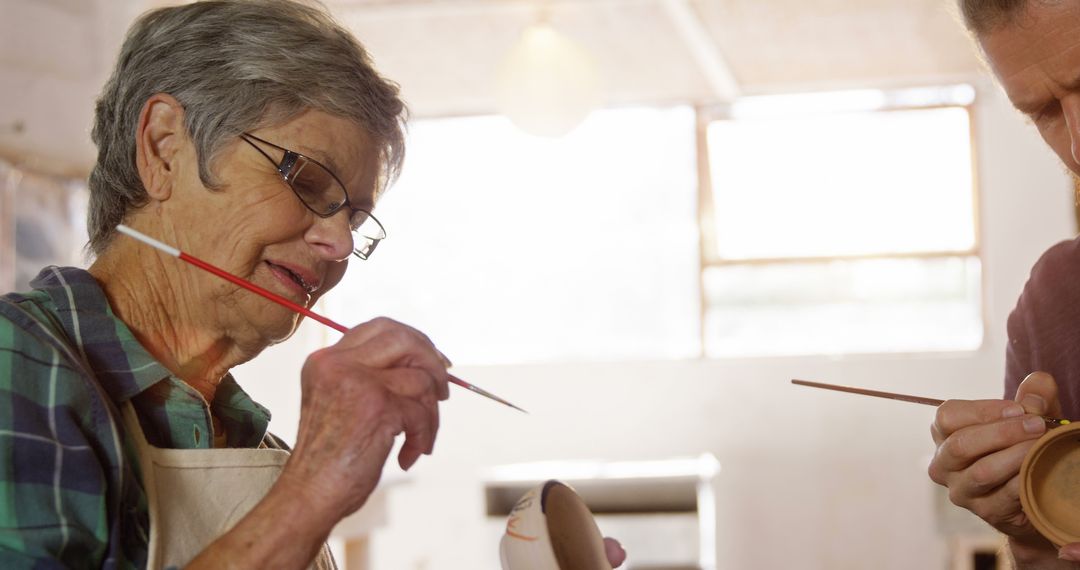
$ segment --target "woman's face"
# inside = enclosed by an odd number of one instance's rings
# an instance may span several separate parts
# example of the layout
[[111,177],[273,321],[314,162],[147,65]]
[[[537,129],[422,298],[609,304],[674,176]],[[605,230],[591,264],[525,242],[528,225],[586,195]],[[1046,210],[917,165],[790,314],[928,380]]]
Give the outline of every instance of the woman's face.
[[[160,207],[167,207],[168,216],[161,216],[164,236],[174,236],[179,248],[301,305],[309,307],[342,279],[352,252],[352,234],[348,225],[349,208],[344,208],[326,219],[312,213],[278,174],[276,167],[284,152],[265,147],[273,162],[239,137],[211,165],[221,189],[207,190],[199,179],[192,145],[185,145],[172,194]],[[352,122],[317,111],[308,111],[284,124],[251,131],[256,137],[319,161],[335,174],[345,186],[352,206],[370,211],[374,206],[379,176],[378,152],[365,132]],[[185,302],[205,305],[195,309],[226,333],[253,332],[267,343],[281,341],[292,333],[299,319],[293,312],[214,276],[196,270],[184,274]]]

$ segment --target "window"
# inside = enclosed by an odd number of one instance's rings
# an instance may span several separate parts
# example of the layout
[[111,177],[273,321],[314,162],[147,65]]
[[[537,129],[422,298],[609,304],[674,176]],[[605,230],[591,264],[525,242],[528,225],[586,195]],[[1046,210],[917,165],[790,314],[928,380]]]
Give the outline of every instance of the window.
[[728,112],[703,119],[708,174],[701,202],[702,243],[703,341],[706,356],[953,350],[977,349],[982,339],[981,294],[969,111],[972,89],[961,87],[949,89],[918,89],[887,94],[874,91],[748,99]]
[[977,349],[982,339],[981,278],[969,111],[972,89],[958,88],[747,98],[722,112],[684,107],[610,109],[595,113],[573,133],[557,140],[519,133],[505,118],[490,116],[416,120],[410,128],[406,172],[377,208],[389,235],[369,262],[353,263],[344,282],[327,297],[327,313],[348,324],[385,314],[423,330],[458,364],[468,364],[962,350]]
[[47,264],[82,266],[86,263],[83,248],[86,241],[86,214],[89,195],[85,181],[62,178],[43,174],[16,167],[0,159],[0,292],[30,290],[30,282]]
[[682,358],[700,355],[700,314],[696,157],[693,109],[618,108],[597,112],[571,134],[558,140],[523,135],[502,116],[417,120],[410,126],[407,164],[401,179],[380,201],[377,214],[389,233],[369,262],[352,263],[343,283],[327,296],[327,313],[344,323],[358,323],[378,315],[388,315],[425,331],[456,364],[490,364],[519,362]]

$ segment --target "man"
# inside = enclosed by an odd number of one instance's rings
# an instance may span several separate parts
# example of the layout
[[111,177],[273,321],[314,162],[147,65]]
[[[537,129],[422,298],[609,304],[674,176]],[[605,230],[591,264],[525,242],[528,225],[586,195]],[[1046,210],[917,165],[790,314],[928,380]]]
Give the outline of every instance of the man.
[[[1055,245],[1038,261],[1008,322],[1006,400],[948,401],[939,408],[931,430],[937,449],[928,471],[933,481],[948,487],[952,502],[968,509],[1006,535],[1017,569],[1080,568],[1080,542],[1057,549],[1034,529],[1019,503],[1019,469],[1027,452],[1047,428],[1040,416],[1080,418],[1080,384],[1075,381],[1080,368],[1080,239]],[[1080,2],[1033,0],[958,0],[968,29],[972,32],[989,65],[1015,107],[1032,120],[1042,136],[1074,175],[1080,175]]]

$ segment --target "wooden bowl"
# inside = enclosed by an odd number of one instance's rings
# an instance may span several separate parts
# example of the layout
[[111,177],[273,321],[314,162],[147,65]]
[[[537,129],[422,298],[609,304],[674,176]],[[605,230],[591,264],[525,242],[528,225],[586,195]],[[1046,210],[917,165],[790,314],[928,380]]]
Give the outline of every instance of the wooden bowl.
[[1080,422],[1070,424],[1047,431],[1028,452],[1020,470],[1020,498],[1023,509],[1035,528],[1045,537],[1057,546],[1080,541]]
[[606,556],[603,538],[589,509],[571,487],[559,481],[550,480],[525,492],[512,509],[500,545],[500,558],[503,570],[613,570]]

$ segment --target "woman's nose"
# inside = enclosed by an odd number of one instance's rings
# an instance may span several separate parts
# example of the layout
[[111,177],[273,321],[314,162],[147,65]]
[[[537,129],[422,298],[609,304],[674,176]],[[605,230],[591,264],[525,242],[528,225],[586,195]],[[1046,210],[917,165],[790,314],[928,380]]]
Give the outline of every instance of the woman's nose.
[[329,217],[324,218],[316,217],[315,221],[308,230],[305,237],[327,260],[338,261],[346,259],[353,252],[353,234],[349,226],[349,213],[347,207]]

